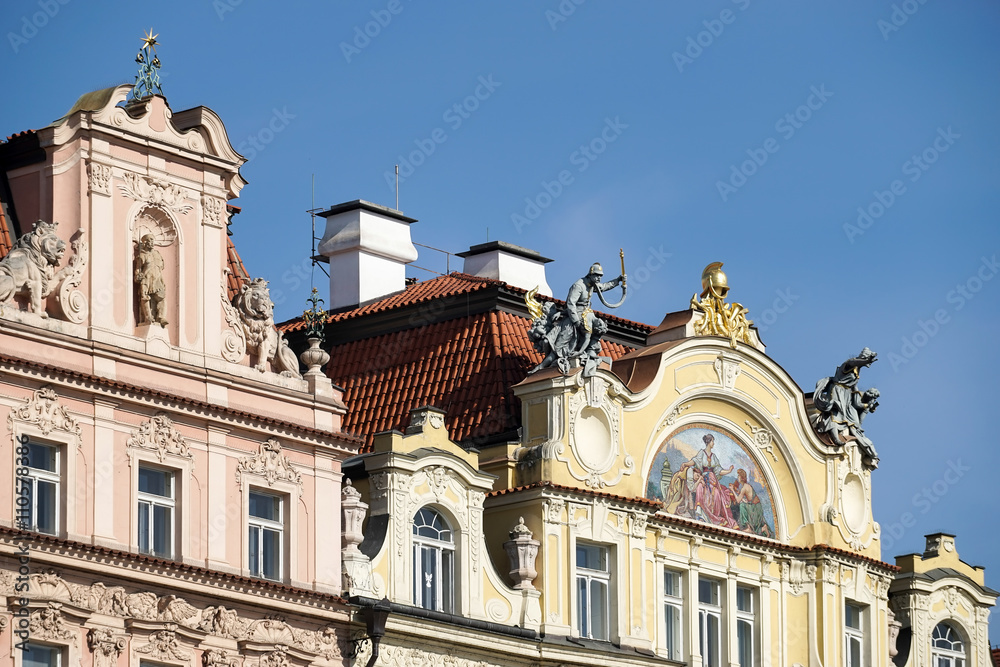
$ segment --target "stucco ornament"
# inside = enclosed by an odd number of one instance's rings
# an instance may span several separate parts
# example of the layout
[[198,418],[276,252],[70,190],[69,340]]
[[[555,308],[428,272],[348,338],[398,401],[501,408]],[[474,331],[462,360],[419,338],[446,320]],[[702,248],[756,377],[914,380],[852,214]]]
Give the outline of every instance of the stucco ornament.
[[813,398],[815,410],[810,419],[814,429],[832,445],[843,446],[855,441],[863,455],[865,464],[873,468],[877,467],[879,459],[872,441],[866,437],[861,425],[866,415],[875,411],[878,405],[879,392],[875,387],[862,392],[857,388],[861,368],[869,366],[877,360],[877,354],[866,347],[855,357],[849,359],[839,366],[834,376],[821,379],[817,383]]
[[135,262],[134,279],[138,293],[139,303],[139,323],[144,325],[149,324],[167,325],[166,310],[166,284],[164,278],[164,259],[155,246],[155,237],[151,234],[144,234],[138,243]]
[[130,436],[127,445],[128,450],[134,447],[156,452],[158,460],[163,463],[168,455],[172,455],[192,459],[193,455],[190,451],[183,435],[176,430],[170,417],[164,413],[159,413],[140,425]]
[[238,315],[248,350],[256,355],[255,369],[263,373],[270,362],[282,376],[300,378],[298,360],[281,333],[274,326],[273,311],[274,305],[269,293],[268,282],[262,278],[255,278],[242,286],[241,290],[234,298],[232,304]]
[[692,310],[702,313],[702,317],[694,323],[695,334],[705,336],[717,336],[729,338],[731,347],[735,350],[738,342],[753,344],[750,331],[753,322],[745,317],[749,310],[738,303],[726,303],[725,299],[728,294],[729,288],[726,274],[721,269],[723,262],[713,262],[704,269],[701,280],[703,289],[700,301],[697,294],[692,296],[690,306]]
[[[608,331],[607,323],[597,317],[591,307],[591,300],[595,291],[605,307],[617,307],[624,302],[626,290],[626,278],[622,258],[622,275],[607,282],[600,282],[604,271],[599,263],[593,264],[586,276],[576,281],[570,288],[565,305],[561,306],[553,302],[539,303],[535,298],[538,291],[537,287],[528,292],[525,298],[532,321],[528,334],[538,352],[544,356],[543,360],[528,373],[533,373],[544,368],[555,366],[565,375],[575,362],[583,365],[583,377],[593,377],[601,360],[610,362],[610,358],[601,356],[601,338]],[[608,304],[602,293],[619,285],[623,286],[623,297],[617,304]]]
[[82,432],[82,428],[75,418],[70,415],[66,407],[59,402],[59,398],[53,387],[46,386],[34,391],[32,395],[25,404],[11,410],[8,416],[8,427],[12,429],[14,421],[33,425],[39,429],[43,435],[47,435],[54,430],[67,432],[79,437]]
[[281,453],[282,449],[280,444],[274,437],[260,444],[258,453],[254,456],[240,458],[237,468],[238,481],[243,474],[261,475],[271,487],[277,481],[289,482],[299,486],[301,491],[302,480],[301,475],[295,468],[287,456]]
[[[41,318],[48,318],[43,302],[60,284],[72,277],[78,277],[86,260],[77,259],[62,269],[56,270],[65,253],[68,245],[55,234],[59,223],[37,220],[30,231],[20,237],[14,244],[11,250],[0,262],[0,305],[11,302],[18,295],[27,296],[29,312],[37,312]],[[86,252],[86,245],[74,244],[76,252]]]

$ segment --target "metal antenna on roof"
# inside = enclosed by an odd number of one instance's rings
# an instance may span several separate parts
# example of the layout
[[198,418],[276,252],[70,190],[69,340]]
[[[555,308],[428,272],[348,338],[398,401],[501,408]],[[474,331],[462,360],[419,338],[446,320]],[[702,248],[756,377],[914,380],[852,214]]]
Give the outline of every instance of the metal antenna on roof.
[[[320,240],[316,236],[315,214],[322,209],[315,208],[315,174],[312,174],[312,181],[311,208],[307,211],[311,217],[311,252],[310,257],[312,264],[311,277],[310,275],[311,284],[311,288],[314,288],[314,278],[315,268],[321,261],[317,253],[317,241]],[[319,267],[329,278],[329,272],[322,266]]]
[[395,166],[395,191],[396,197],[395,210],[399,211],[399,166],[397,163]]

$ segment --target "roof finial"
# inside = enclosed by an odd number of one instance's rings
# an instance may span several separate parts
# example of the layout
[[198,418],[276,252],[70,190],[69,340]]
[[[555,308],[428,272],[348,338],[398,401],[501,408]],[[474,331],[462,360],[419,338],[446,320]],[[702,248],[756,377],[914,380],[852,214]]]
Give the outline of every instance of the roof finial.
[[159,34],[153,34],[152,27],[143,37],[143,44],[137,55],[135,60],[139,67],[134,86],[131,94],[132,100],[139,100],[157,94],[163,95],[158,72],[161,64],[156,54],[157,38]]

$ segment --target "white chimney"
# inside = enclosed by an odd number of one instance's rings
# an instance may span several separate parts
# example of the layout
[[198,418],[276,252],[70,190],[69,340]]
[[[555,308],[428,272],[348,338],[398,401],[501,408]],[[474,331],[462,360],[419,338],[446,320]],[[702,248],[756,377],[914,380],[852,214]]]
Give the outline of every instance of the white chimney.
[[319,254],[329,259],[330,273],[330,294],[328,309],[335,310],[366,304],[405,289],[405,265],[417,259],[417,252],[411,240],[409,225],[418,221],[403,215],[398,211],[362,200],[356,200],[334,206],[318,215],[326,219],[326,228],[318,249]]
[[538,252],[502,241],[493,241],[473,246],[457,256],[464,258],[464,273],[481,277],[499,280],[528,291],[538,286],[538,293],[552,297],[552,291],[546,280],[544,265],[553,260],[541,256]]

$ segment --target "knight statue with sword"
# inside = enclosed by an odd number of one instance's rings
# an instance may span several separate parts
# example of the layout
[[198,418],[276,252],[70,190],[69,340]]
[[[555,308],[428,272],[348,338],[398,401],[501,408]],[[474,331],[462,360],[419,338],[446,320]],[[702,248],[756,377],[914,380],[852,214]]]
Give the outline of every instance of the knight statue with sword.
[[[525,298],[529,311],[533,318],[529,336],[540,353],[544,355],[543,361],[533,368],[530,373],[556,365],[564,375],[575,362],[583,366],[582,377],[593,377],[601,360],[610,363],[610,358],[601,356],[601,339],[608,329],[606,322],[596,317],[591,307],[591,298],[595,291],[603,305],[608,308],[616,308],[623,304],[627,293],[623,250],[620,250],[622,275],[607,282],[602,282],[603,270],[599,263],[594,263],[586,276],[578,280],[571,286],[564,307],[552,302],[540,303],[535,299],[537,288],[529,291]],[[622,297],[617,303],[609,303],[603,293],[621,285]]]

